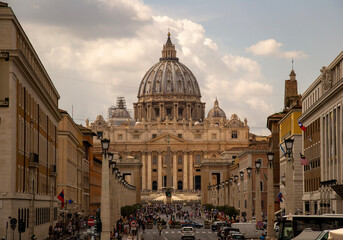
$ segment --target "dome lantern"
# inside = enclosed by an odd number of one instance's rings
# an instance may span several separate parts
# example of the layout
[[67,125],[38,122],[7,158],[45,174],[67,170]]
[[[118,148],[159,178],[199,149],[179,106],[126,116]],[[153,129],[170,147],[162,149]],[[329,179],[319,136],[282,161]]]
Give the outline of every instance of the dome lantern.
[[168,32],[168,36],[166,44],[163,45],[162,56],[162,58],[160,58],[160,62],[162,60],[173,60],[178,61],[178,57],[177,59],[176,54],[175,46],[176,45],[172,44],[170,36],[171,36],[170,32]]

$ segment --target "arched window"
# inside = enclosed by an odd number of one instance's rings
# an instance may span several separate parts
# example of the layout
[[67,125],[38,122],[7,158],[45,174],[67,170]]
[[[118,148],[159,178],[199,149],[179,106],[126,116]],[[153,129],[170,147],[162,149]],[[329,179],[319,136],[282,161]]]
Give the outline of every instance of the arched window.
[[152,184],[152,189],[153,191],[157,191],[157,181],[153,181]]
[[155,154],[153,157],[153,165],[157,165],[157,156]]
[[182,159],[182,155],[178,155],[178,165],[182,165],[182,161],[183,163]]
[[201,156],[202,155],[198,154],[196,156],[196,161],[195,162],[196,164],[200,164],[201,162]]
[[183,182],[182,181],[178,181],[177,189],[179,190],[183,190]]

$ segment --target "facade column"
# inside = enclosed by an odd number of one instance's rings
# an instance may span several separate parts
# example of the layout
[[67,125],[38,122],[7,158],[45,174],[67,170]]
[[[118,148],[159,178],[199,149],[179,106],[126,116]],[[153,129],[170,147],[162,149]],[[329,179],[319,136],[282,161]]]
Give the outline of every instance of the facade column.
[[158,190],[162,190],[162,155],[159,151],[158,156]]
[[247,221],[250,222],[252,221],[252,178],[251,174],[248,174],[248,181],[247,190],[248,194],[247,201]]
[[173,164],[173,185],[174,191],[177,190],[177,154],[175,153],[172,154]]
[[110,237],[111,225],[110,226],[111,213],[111,209],[110,198],[111,194],[110,183],[111,182],[109,178],[110,176],[109,169],[108,164],[109,166],[107,155],[105,152],[102,156],[102,175],[101,196],[101,218],[102,226],[101,239],[109,239]]
[[255,216],[256,222],[258,222],[262,220],[261,211],[261,196],[260,179],[260,170],[258,169],[256,169],[256,181],[255,186],[256,184],[256,188],[255,195],[256,193],[255,202]]
[[[268,173],[267,198],[267,239],[275,239],[274,223],[275,211],[275,200],[273,184],[273,179],[274,179],[273,175],[274,167],[273,163],[269,163],[268,169]],[[278,157],[275,153],[274,156],[274,157]]]
[[186,191],[188,190],[188,185],[187,172],[188,166],[187,168],[188,159],[188,155],[187,153],[183,155],[183,190]]
[[193,186],[193,152],[190,152],[189,155],[189,190],[193,190],[194,189]]
[[146,153],[143,152],[142,159],[142,190],[146,190],[147,189],[146,178],[146,173],[147,161],[146,157],[147,159]]
[[148,154],[147,172],[147,189],[151,191],[152,189],[152,175],[151,177],[152,171],[151,155],[150,151]]
[[290,214],[290,213],[294,214],[293,207],[294,206],[293,202],[293,160],[292,158],[294,157],[287,157],[289,158],[285,159],[286,163],[286,195],[287,203],[285,206],[285,211],[286,215]]
[[244,203],[244,177],[241,177],[240,188],[240,221],[242,222],[243,217]]

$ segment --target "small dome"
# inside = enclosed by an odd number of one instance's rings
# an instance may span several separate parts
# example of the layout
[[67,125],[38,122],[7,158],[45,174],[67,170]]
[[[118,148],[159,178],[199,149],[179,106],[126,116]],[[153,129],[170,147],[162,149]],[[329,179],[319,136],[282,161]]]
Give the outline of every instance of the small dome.
[[214,118],[212,117],[219,118],[226,118],[226,114],[225,113],[219,106],[218,100],[216,99],[214,103],[214,107],[209,111],[207,118]]

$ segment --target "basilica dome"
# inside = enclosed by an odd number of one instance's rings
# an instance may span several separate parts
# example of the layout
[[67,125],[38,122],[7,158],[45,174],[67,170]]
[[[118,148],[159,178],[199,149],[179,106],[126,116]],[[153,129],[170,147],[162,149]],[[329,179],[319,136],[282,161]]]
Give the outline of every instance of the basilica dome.
[[171,41],[170,32],[168,34],[167,42],[163,45],[162,56],[159,62],[152,66],[145,74],[139,86],[138,95],[138,102],[134,104],[134,120],[141,122],[147,121],[150,122],[161,122],[168,125],[171,119],[175,124],[179,121],[199,121],[205,117],[205,103],[201,103],[201,95],[199,86],[197,81],[190,69],[180,62],[176,55],[175,45]]
[[147,72],[143,78],[139,87],[138,98],[145,96],[164,95],[186,95],[190,96],[201,97],[199,86],[197,81],[195,77],[191,71],[183,64],[176,57],[176,52],[174,44],[172,44],[170,37],[170,33],[168,33],[168,38],[166,43],[163,47],[162,53],[162,57],[159,62],[152,66]]
[[226,118],[226,114],[225,113],[219,106],[218,100],[216,98],[214,105],[214,106],[209,112],[207,117],[210,118]]

